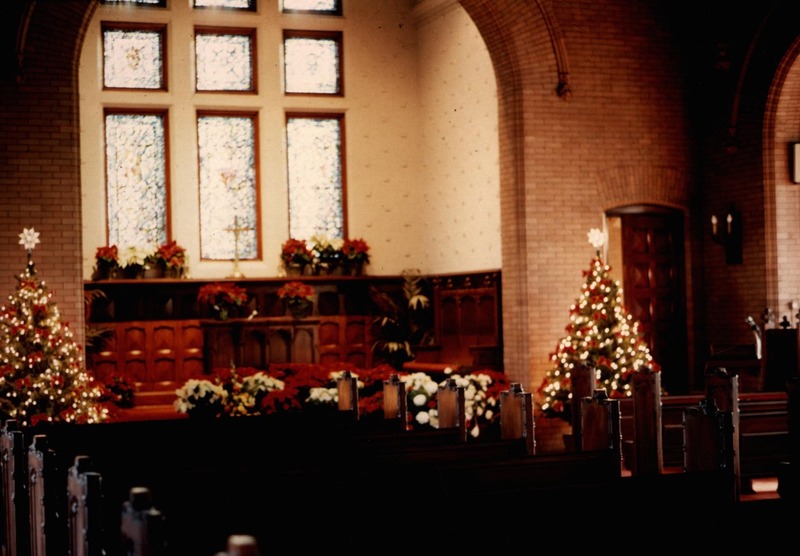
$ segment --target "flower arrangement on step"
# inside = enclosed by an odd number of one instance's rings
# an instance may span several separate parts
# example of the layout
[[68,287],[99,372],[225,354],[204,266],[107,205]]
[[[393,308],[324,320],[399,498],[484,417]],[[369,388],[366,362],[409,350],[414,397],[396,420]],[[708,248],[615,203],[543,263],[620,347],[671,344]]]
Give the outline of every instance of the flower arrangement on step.
[[97,247],[95,258],[95,265],[93,271],[92,279],[96,280],[113,278],[120,269],[119,251],[116,245]]
[[363,267],[369,263],[369,246],[364,240],[359,238],[353,239],[348,238],[344,240],[342,248],[345,269],[349,275],[361,275],[363,272]]
[[177,412],[190,415],[213,416],[236,416],[259,415],[268,412],[274,412],[280,403],[280,396],[269,397],[271,393],[284,391],[285,382],[262,371],[257,371],[251,368],[239,369],[232,367],[228,370],[219,372],[213,380],[203,379],[191,379],[176,391],[177,398],[173,404]]
[[294,238],[290,238],[282,245],[281,256],[281,260],[285,270],[288,275],[303,275],[306,268],[311,268],[314,260],[314,255],[311,250],[307,245],[305,241]]
[[[265,415],[281,412],[335,412],[338,408],[338,390],[335,382],[346,370],[355,378],[358,388],[359,415],[364,418],[383,418],[383,382],[395,373],[404,384],[407,395],[408,428],[434,428],[438,426],[437,395],[439,386],[445,384],[424,373],[399,373],[389,365],[382,365],[372,368],[357,368],[350,363],[320,364],[285,363],[281,364],[270,364],[266,370],[244,369],[217,369],[215,380],[192,379],[176,392],[175,409],[182,413],[215,413],[220,416]],[[503,373],[490,370],[477,370],[467,374],[453,374],[449,369],[444,372],[460,386],[465,387],[465,410],[468,430],[472,438],[481,438],[489,428],[498,428],[500,415],[500,394],[509,389],[509,382]],[[261,385],[254,402],[246,396],[237,398],[239,392],[252,393],[254,387],[246,382],[248,376],[259,377],[251,380]],[[203,405],[213,406],[206,410],[201,409]]]
[[224,283],[216,282],[202,286],[199,290],[197,298],[198,303],[203,307],[210,309],[214,311],[214,316],[220,320],[226,320],[236,312],[238,308],[244,306],[247,302],[247,293],[245,288],[237,286],[232,283]]
[[342,250],[344,243],[343,238],[330,238],[323,234],[315,234],[310,240],[311,246],[311,250],[314,256],[314,274],[341,274],[344,255]]
[[310,315],[313,309],[314,289],[310,285],[297,281],[290,281],[281,286],[278,291],[278,296],[295,318],[300,318]]

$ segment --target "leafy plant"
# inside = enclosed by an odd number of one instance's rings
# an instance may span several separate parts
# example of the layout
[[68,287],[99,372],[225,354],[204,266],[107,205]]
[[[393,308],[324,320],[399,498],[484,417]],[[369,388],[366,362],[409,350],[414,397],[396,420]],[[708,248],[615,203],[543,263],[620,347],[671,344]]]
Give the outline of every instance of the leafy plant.
[[430,306],[430,299],[426,292],[427,283],[417,270],[405,270],[403,274],[402,300],[395,299],[389,292],[379,290],[371,285],[369,289],[370,297],[380,314],[374,321],[376,326],[375,335],[377,339],[373,346],[373,351],[386,359],[387,363],[398,370],[402,369],[403,363],[415,359],[413,346],[429,345],[432,341]]

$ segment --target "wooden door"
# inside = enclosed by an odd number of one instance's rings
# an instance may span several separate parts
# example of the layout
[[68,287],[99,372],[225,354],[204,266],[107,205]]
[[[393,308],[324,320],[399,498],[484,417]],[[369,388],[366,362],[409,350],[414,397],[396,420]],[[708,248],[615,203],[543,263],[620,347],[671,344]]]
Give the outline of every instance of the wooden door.
[[662,385],[668,394],[687,394],[689,386],[689,376],[686,327],[683,222],[682,214],[676,211],[651,211],[621,214],[622,232],[623,286],[624,303],[630,313],[639,323],[639,329],[648,345],[653,358],[662,367]]

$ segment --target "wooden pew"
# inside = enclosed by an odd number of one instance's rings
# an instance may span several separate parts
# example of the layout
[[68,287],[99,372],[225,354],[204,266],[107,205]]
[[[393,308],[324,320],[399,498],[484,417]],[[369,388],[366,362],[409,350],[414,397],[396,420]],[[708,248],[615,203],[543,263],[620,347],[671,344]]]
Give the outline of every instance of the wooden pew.
[[169,553],[166,541],[165,520],[164,516],[153,504],[150,488],[136,485],[129,490],[129,499],[123,503],[121,518],[121,531],[122,553],[126,556],[165,556]]
[[62,556],[66,550],[66,528],[65,524],[66,500],[63,494],[66,490],[66,475],[62,473],[55,454],[48,444],[46,434],[34,434],[28,450],[27,463],[29,506],[30,552],[31,556]]
[[659,372],[652,372],[649,368],[636,373],[632,376],[633,392],[633,435],[630,468],[633,475],[657,475],[663,473],[662,403],[661,398],[661,376]]
[[27,451],[23,433],[17,421],[10,419],[5,422],[0,435],[0,473],[2,477],[3,517],[3,556],[26,556],[30,550],[30,531],[28,525],[27,460]]
[[67,488],[69,556],[104,556],[105,552],[102,519],[103,512],[102,503],[101,477],[100,473],[93,471],[90,458],[85,455],[79,455],[74,457],[74,465],[69,468],[67,478]]
[[520,383],[511,383],[509,389],[500,395],[500,415],[501,439],[525,439],[526,454],[535,455],[535,424],[532,394],[528,392],[524,392]]
[[448,378],[438,387],[437,394],[437,404],[439,424],[439,429],[457,429],[459,438],[463,442],[467,441],[466,417],[465,412],[465,390],[463,386],[458,386],[455,379]]

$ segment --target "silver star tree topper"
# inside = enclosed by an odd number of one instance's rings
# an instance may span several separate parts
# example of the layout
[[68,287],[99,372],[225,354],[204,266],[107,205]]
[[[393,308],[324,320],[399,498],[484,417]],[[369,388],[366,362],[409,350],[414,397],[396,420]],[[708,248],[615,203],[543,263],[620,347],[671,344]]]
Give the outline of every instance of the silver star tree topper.
[[28,252],[30,254],[37,244],[40,243],[39,236],[39,232],[37,232],[32,228],[24,228],[23,232],[19,234],[20,239],[19,244],[23,246]]

